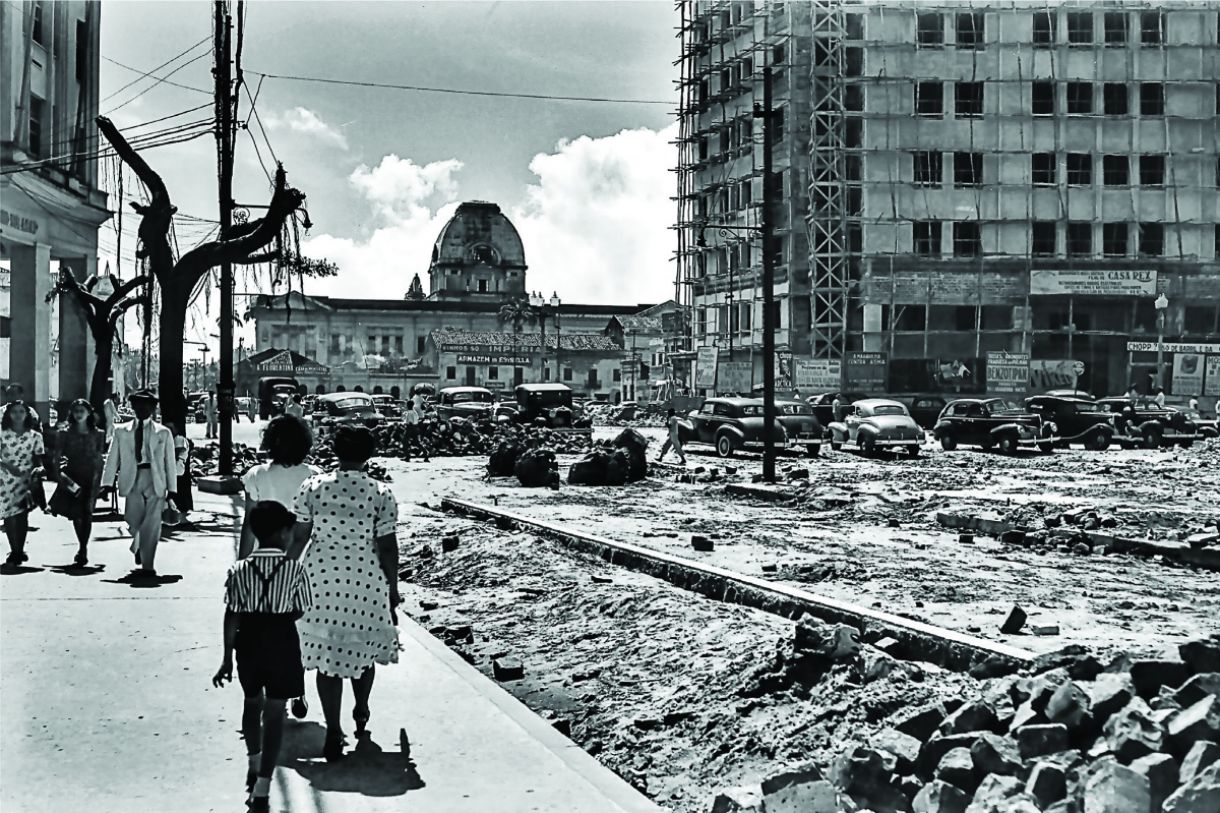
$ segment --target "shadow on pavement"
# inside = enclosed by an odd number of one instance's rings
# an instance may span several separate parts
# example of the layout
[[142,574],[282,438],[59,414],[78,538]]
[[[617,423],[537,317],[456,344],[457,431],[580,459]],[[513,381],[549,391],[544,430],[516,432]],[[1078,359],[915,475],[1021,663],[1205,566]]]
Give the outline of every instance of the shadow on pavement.
[[58,574],[76,577],[95,575],[104,571],[105,566],[98,564],[80,566],[73,563],[49,566],[52,571]]
[[339,762],[329,764],[321,756],[325,738],[325,729],[319,722],[306,722],[286,726],[280,766],[296,772],[309,783],[315,791],[359,794],[374,797],[399,796],[426,786],[409,754],[405,731],[400,731],[398,751],[387,751],[367,733],[357,739],[355,747]]
[[4,564],[0,566],[0,574],[5,575],[22,575],[44,571],[41,567],[26,565],[14,565]]
[[179,581],[184,577],[174,574],[158,574],[150,576],[137,571],[133,571],[124,576],[116,579],[102,579],[106,583],[126,584],[134,588],[157,588],[165,584],[171,584]]

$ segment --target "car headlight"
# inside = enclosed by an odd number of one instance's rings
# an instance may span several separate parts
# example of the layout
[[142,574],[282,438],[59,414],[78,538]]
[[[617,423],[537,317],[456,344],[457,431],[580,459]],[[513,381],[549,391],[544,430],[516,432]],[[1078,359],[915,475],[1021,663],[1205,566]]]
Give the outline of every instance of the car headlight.
[[1048,422],[1047,427],[1049,433],[1054,434],[1057,430],[1057,425],[1053,422]]

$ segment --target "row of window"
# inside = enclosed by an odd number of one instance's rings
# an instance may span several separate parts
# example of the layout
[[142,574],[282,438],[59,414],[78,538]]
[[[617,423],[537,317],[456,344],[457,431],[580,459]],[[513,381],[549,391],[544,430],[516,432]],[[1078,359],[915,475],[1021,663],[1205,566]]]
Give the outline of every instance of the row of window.
[[[506,380],[519,384],[523,382],[524,374],[524,368],[506,368],[507,374],[501,380],[499,367],[491,366],[487,368],[486,380],[491,381]],[[482,383],[477,381],[479,368],[467,365],[464,369],[464,379],[467,385],[474,387]],[[586,383],[588,387],[597,388],[602,386],[597,369],[593,368],[588,370]],[[458,367],[449,365],[446,369],[446,381],[458,381]],[[571,382],[574,377],[573,369],[565,366],[562,370],[562,381]],[[612,370],[613,382],[621,382],[621,371],[618,367]],[[550,366],[543,369],[543,380],[550,380],[552,372]]]
[[[1150,117],[1165,115],[1165,87],[1163,82],[1100,82],[1101,94],[1096,93],[1097,83],[1086,81],[1073,81],[1058,83],[1054,81],[1032,81],[1031,85],[1030,110],[1033,116],[1052,116],[1062,112],[1068,115],[1089,115],[1098,114],[1120,116],[1132,115],[1137,109],[1140,116]],[[953,81],[953,110],[956,118],[978,118],[984,116],[985,83],[978,81]],[[922,117],[941,118],[945,112],[944,82],[939,81],[918,81],[913,84],[913,103],[915,114]],[[1062,110],[1057,103],[1056,84],[1064,85]],[[1220,85],[1217,85],[1217,109],[1220,109]],[[1100,94],[1101,105],[1096,103]]]
[[[1106,222],[1101,224],[1100,254],[1109,257],[1125,257],[1129,256],[1152,257],[1163,256],[1165,248],[1165,226],[1161,223]],[[1030,253],[1035,256],[1050,256],[1091,257],[1098,253],[1095,243],[1095,223],[1091,221],[1063,223],[1063,248],[1059,247],[1060,222],[1056,221],[1033,221],[1030,227]],[[915,255],[937,257],[945,254],[942,240],[946,221],[926,220],[912,222],[912,250]],[[952,257],[973,257],[982,255],[981,225],[973,221],[951,221]],[[1216,228],[1216,252],[1220,257],[1220,223]]]
[[[1101,181],[1106,186],[1162,186],[1165,182],[1166,155],[1160,154],[1135,155],[1101,155]],[[944,153],[937,151],[916,151],[911,154],[912,162],[912,176],[916,185],[928,187],[941,187],[944,176]],[[953,152],[952,157],[952,182],[955,187],[977,186],[985,183],[983,152]],[[1069,153],[1065,154],[1065,179],[1068,186],[1086,186],[1094,183],[1095,155],[1088,153]],[[1059,161],[1056,152],[1030,154],[1032,184],[1036,186],[1053,186],[1059,183]],[[1135,165],[1134,178],[1132,171],[1133,161]]]
[[[1066,43],[1070,45],[1092,45],[1098,42],[1097,31],[1101,32],[1100,42],[1106,46],[1117,47],[1138,41],[1141,45],[1156,46],[1164,43],[1165,16],[1159,11],[1140,11],[1137,18],[1138,36],[1133,28],[1131,15],[1124,11],[1103,12],[1098,27],[1095,12],[1084,10],[1066,12]],[[984,11],[956,12],[951,18],[954,43],[958,48],[981,50],[985,40],[987,15]],[[945,45],[945,13],[924,12],[917,15],[917,46],[923,48],[938,48]],[[1033,12],[1032,41],[1036,47],[1050,47],[1059,42],[1060,18],[1059,12],[1048,10]]]

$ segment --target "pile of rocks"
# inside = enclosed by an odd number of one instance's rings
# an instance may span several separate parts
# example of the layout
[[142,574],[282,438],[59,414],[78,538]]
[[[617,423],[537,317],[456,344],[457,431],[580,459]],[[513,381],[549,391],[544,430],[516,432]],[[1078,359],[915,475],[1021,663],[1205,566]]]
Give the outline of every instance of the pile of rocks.
[[415,425],[399,423],[378,427],[374,433],[377,439],[379,456],[404,459],[465,456],[489,454],[502,443],[516,443],[525,448],[546,448],[558,454],[579,454],[590,449],[591,435],[587,432],[561,432],[544,427],[502,422],[455,420],[429,421]]
[[712,813],[832,813],[840,811],[943,813],[1212,813],[1220,810],[1220,634],[1180,645],[1177,658],[1135,659],[1122,654],[1106,666],[1080,646],[1038,657],[1023,674],[984,680],[977,699],[951,698],[900,713],[864,747],[847,748],[827,766],[811,766],[772,777],[761,784],[730,789],[715,798]]

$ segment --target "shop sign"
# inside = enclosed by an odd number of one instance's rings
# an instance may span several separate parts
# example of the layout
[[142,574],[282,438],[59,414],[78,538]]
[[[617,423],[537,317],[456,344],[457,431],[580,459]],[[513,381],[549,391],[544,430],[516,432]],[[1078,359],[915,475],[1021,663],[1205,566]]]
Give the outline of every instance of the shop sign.
[[458,343],[442,343],[440,347],[442,352],[484,354],[499,353],[508,354],[526,352],[520,344],[480,344]]
[[513,353],[493,352],[485,352],[481,353],[457,353],[456,364],[528,366],[532,364],[533,358],[529,355],[525,355]]
[[[1056,360],[1039,359],[1029,361],[1029,389],[1035,392],[1041,392],[1053,389],[1075,389],[1077,383],[1076,362],[1072,360]],[[990,380],[990,371],[987,376]]]
[[696,366],[695,387],[701,389],[713,389],[716,385],[716,378],[718,358],[718,347],[709,345],[705,345],[697,347]]
[[[1220,353],[1220,344],[1210,343],[1170,343],[1166,342],[1159,345],[1162,352],[1171,353]],[[1146,342],[1128,341],[1126,347],[1129,352],[1158,352],[1158,342]]]
[[1156,294],[1157,270],[1077,269],[1039,269],[1030,271],[1030,295],[1132,296],[1152,296]]
[[888,354],[881,351],[847,351],[845,359],[845,381],[844,388],[850,391],[869,393],[885,392],[888,387]]
[[493,390],[505,389],[505,382],[498,380],[492,381],[488,380],[483,383],[484,389]]
[[1205,358],[1205,377],[1204,386],[1202,394],[1210,396],[1220,396],[1220,355],[1207,355]]
[[1205,356],[1194,353],[1175,353],[1173,358],[1172,379],[1172,390],[1174,395],[1183,396],[1199,395],[1203,391],[1205,364]]
[[751,363],[747,361],[734,361],[719,363],[716,387],[716,391],[723,394],[732,393],[750,393],[752,385],[751,375],[752,367]]
[[814,359],[795,359],[795,381],[793,386],[803,392],[821,393],[837,391],[842,387],[842,365],[840,360]]
[[988,393],[998,395],[1011,394],[1024,395],[1031,383],[1030,357],[1028,353],[1012,353],[1004,351],[988,351],[987,356],[986,382]]
[[32,218],[25,217],[5,210],[0,210],[0,226],[8,227],[20,231],[25,232],[31,235],[36,235],[39,229],[39,225],[37,221]]

